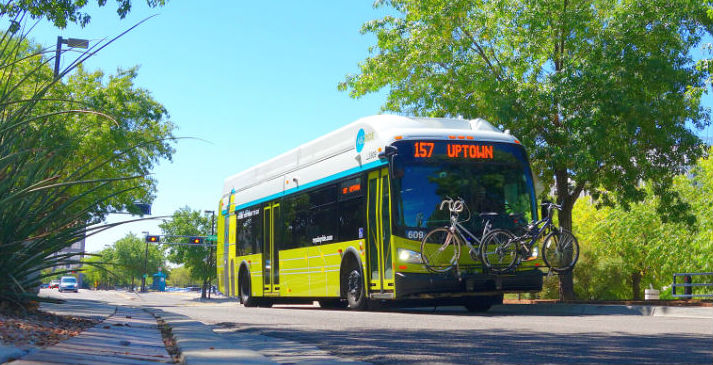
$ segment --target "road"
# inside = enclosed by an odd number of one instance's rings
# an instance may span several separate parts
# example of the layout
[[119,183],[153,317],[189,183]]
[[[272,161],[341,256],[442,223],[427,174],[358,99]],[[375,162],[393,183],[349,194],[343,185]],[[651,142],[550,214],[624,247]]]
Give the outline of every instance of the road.
[[[336,357],[377,364],[519,364],[525,363],[568,364],[713,364],[713,318],[679,318],[633,315],[533,315],[507,312],[496,307],[486,314],[472,314],[459,307],[361,312],[322,309],[315,306],[280,306],[273,308],[244,308],[233,300],[221,299],[202,301],[193,293],[161,293],[137,294],[107,291],[82,291],[78,294],[53,292],[53,296],[84,298],[125,305],[151,307],[188,316],[221,329],[220,334],[239,340],[241,335],[258,334],[317,347]],[[258,351],[266,352],[264,344]]]

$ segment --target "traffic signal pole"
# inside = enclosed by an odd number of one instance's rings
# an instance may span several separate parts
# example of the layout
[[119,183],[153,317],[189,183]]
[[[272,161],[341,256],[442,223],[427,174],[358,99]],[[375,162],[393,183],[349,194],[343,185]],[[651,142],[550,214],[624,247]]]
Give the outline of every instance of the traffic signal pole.
[[147,265],[148,245],[148,239],[146,239],[145,242],[145,251],[144,264],[144,268],[142,278],[142,284],[141,291],[142,293],[146,291],[146,286],[145,288],[147,273]]

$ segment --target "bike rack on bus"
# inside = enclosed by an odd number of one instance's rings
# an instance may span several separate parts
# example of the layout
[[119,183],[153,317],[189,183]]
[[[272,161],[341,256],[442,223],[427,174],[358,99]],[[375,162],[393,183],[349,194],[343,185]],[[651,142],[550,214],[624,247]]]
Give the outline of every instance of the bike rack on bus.
[[[693,294],[692,291],[693,287],[713,287],[713,272],[701,272],[699,273],[674,273],[673,276],[672,292],[672,296],[678,298],[708,297],[713,297],[713,294]],[[711,276],[711,282],[693,283],[692,277],[697,276]],[[684,287],[684,294],[676,294],[676,287]],[[683,277],[683,283],[677,283],[676,280],[677,277]]]

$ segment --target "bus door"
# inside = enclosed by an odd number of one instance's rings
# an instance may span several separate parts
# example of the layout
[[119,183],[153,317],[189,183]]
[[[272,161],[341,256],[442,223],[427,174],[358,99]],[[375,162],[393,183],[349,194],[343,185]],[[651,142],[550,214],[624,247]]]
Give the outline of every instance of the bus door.
[[372,297],[393,297],[394,282],[390,242],[391,237],[389,176],[387,167],[370,173],[368,177],[367,229],[368,262],[367,266],[369,287]]
[[269,203],[264,207],[263,222],[263,264],[264,272],[263,276],[264,286],[263,291],[265,296],[275,296],[279,295],[279,240],[276,241],[276,237],[275,233],[280,223],[280,214],[279,203]]

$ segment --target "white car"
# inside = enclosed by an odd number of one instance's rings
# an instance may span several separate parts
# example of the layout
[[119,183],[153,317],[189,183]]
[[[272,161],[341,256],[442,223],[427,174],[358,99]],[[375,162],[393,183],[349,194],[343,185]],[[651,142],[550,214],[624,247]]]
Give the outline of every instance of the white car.
[[65,276],[60,279],[59,288],[59,292],[70,291],[72,291],[76,293],[78,292],[78,283],[76,278],[72,276]]

